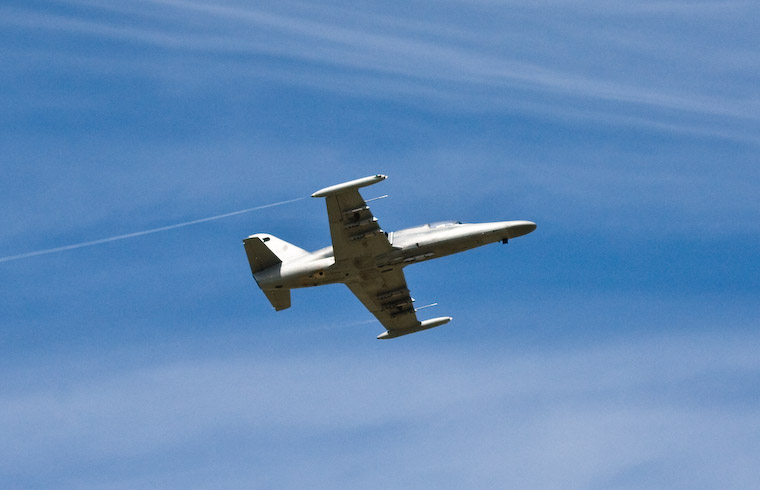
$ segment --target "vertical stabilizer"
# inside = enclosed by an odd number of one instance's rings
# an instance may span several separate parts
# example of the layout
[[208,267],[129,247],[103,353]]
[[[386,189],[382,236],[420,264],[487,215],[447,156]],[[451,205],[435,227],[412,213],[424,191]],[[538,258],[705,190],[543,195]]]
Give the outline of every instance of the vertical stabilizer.
[[281,261],[264,243],[259,237],[250,237],[244,240],[244,245],[252,273],[254,274],[263,270],[281,263]]
[[292,244],[271,235],[265,234],[256,234],[244,239],[244,245],[248,258],[252,273],[255,273],[276,265],[280,263],[289,261],[308,253],[308,252]]
[[[284,262],[294,259],[308,253],[304,250],[283,240],[268,234],[256,234],[244,239],[244,245],[252,273],[256,279],[255,274],[270,268],[277,267]],[[291,307],[291,297],[289,289],[261,289],[277,312]]]

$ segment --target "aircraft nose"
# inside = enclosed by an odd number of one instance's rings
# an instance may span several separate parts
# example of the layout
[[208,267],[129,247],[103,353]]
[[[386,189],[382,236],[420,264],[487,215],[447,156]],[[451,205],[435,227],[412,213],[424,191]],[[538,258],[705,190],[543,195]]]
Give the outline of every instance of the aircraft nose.
[[515,221],[510,224],[508,231],[509,233],[509,238],[513,238],[525,235],[535,230],[537,226],[534,222],[528,221]]

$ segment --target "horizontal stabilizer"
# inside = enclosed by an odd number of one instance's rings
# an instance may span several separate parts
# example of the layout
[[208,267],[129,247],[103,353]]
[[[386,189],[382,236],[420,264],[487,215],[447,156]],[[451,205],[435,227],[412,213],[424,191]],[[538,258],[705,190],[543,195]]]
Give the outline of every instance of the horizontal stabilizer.
[[291,291],[288,289],[283,289],[271,290],[267,289],[263,291],[264,293],[276,311],[280,311],[289,308],[291,305]]
[[433,328],[447,323],[451,321],[453,317],[439,317],[420,322],[417,326],[409,328],[388,330],[377,337],[379,339],[389,339]]

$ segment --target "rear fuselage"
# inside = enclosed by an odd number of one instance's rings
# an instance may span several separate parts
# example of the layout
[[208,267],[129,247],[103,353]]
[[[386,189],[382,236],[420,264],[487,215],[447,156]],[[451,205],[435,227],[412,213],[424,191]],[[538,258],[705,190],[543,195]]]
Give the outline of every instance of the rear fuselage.
[[[384,270],[395,268],[449,255],[499,241],[503,242],[532,232],[537,226],[531,221],[504,221],[500,222],[466,224],[455,222],[444,222],[428,224],[387,234],[392,247],[391,251],[377,256],[369,267]],[[366,263],[357,268],[357,264],[336,262],[333,253],[333,247],[327,247],[311,253],[305,252],[296,257],[254,274],[255,279],[262,289],[297,288],[316,286],[333,283],[348,282],[354,279],[352,275],[361,274],[362,269],[367,269]]]

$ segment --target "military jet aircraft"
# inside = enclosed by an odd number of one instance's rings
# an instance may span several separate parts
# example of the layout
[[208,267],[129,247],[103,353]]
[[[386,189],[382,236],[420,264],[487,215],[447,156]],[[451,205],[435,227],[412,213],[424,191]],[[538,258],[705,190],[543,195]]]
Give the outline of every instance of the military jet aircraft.
[[254,279],[277,311],[291,307],[291,289],[335,283],[345,283],[349,288],[386,329],[377,339],[389,339],[439,326],[449,322],[452,318],[448,316],[419,321],[406,281],[402,269],[408,265],[456,253],[498,241],[505,243],[510,239],[527,234],[536,229],[536,224],[530,221],[509,221],[469,224],[452,221],[433,223],[389,233],[383,231],[357,189],[386,180],[386,175],[378,174],[324,188],[311,195],[316,198],[325,198],[332,242],[332,246],[311,253],[269,234],[259,233],[244,239],[244,245]]

